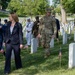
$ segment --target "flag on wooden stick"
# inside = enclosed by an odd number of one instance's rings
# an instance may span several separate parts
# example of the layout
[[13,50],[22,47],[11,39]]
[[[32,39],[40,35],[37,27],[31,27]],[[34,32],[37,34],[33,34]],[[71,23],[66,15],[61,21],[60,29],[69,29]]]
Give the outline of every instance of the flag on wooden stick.
[[61,62],[62,54],[62,50],[60,46],[59,54],[60,66],[61,68]]
[[62,51],[60,46],[59,54],[59,58],[63,57],[62,56]]

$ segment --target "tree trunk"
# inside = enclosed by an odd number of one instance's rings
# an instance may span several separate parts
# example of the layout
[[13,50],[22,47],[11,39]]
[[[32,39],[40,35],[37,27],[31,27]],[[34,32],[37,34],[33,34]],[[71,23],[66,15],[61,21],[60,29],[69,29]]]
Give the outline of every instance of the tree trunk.
[[61,20],[63,24],[66,24],[67,22],[67,18],[65,9],[64,9],[62,4],[62,0],[61,1]]

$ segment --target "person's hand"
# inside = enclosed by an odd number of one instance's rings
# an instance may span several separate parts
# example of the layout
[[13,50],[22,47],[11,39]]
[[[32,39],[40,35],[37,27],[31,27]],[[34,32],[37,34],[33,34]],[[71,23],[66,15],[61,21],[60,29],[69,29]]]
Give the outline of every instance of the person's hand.
[[37,38],[41,38],[41,36],[42,35],[38,34]]
[[28,49],[28,45],[27,44],[24,48],[24,49]]
[[55,35],[52,35],[52,38],[55,38]]
[[36,24],[39,25],[40,25],[40,23]]
[[20,43],[20,49],[24,48],[23,47],[22,43],[21,45]]
[[3,48],[0,52],[3,53],[4,53],[4,52]]

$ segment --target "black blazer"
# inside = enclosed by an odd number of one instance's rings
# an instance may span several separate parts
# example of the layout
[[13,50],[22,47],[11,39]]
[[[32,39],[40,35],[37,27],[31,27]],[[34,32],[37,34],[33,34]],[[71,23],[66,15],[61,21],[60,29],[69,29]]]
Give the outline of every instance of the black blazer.
[[12,35],[10,31],[11,22],[8,22],[7,26],[4,37],[4,42],[7,44],[11,43],[12,44],[17,44],[15,45],[19,44],[23,44],[23,39],[22,26],[21,24],[17,22],[14,27],[12,33]]
[[4,47],[2,46],[3,44],[3,26],[4,25],[0,24],[1,28],[0,29],[0,50]]
[[3,26],[0,22],[1,29],[0,27],[0,50],[3,48],[2,44],[3,46]]
[[1,28],[0,29],[0,42],[3,42],[3,26],[4,25],[0,24]]
[[57,31],[60,30],[60,24],[58,19],[56,19]]

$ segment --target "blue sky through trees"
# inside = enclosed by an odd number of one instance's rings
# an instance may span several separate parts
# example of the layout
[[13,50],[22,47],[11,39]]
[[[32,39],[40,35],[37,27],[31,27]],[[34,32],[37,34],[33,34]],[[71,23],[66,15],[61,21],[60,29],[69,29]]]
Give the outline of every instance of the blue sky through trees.
[[50,1],[50,5],[52,5],[52,0],[48,0]]

